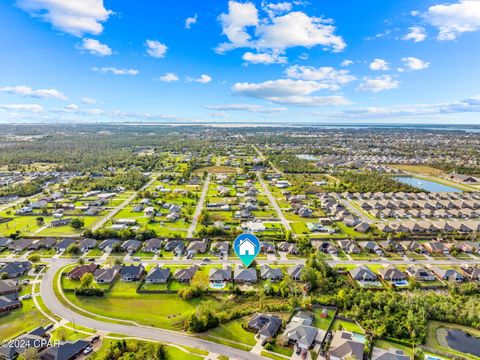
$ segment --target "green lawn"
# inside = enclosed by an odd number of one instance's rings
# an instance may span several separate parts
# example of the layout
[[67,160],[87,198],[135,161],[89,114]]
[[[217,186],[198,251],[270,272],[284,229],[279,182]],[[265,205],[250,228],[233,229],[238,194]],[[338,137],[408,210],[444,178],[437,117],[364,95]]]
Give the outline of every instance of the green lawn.
[[13,338],[23,333],[31,330],[39,326],[45,326],[51,322],[39,312],[35,306],[32,299],[22,300],[22,307],[0,315],[0,339],[4,340]]
[[209,334],[215,336],[242,343],[253,346],[256,344],[256,340],[254,338],[255,333],[247,331],[242,327],[242,323],[244,323],[247,321],[244,317],[240,319],[234,320],[224,324],[220,324],[219,326],[214,329],[209,331]]
[[338,330],[341,328],[340,327],[347,331],[354,332],[360,334],[364,334],[364,331],[355,323],[342,320],[336,318],[333,322],[332,326],[332,330]]
[[320,316],[322,312],[323,308],[316,308],[314,309],[315,319],[314,326],[326,331],[328,331],[334,319],[336,312],[336,311],[332,309],[328,309],[328,314],[326,318],[323,318]]

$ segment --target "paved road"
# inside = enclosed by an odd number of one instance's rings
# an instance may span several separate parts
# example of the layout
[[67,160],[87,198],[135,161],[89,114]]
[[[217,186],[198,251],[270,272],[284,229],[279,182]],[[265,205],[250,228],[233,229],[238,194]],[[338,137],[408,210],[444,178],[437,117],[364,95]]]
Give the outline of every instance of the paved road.
[[[266,157],[264,155],[258,148],[257,146],[252,144],[252,146],[257,153],[262,159],[263,161],[267,161],[275,172],[281,174],[283,174],[283,172],[278,169],[272,162],[268,161]],[[243,139],[243,136],[242,137]]]
[[209,172],[205,181],[200,198],[196,207],[195,212],[192,218],[192,221],[188,229],[187,235],[187,239],[192,237],[197,225],[199,217],[201,214],[208,191],[210,181],[211,177],[211,175]]
[[40,294],[46,306],[50,311],[66,320],[74,322],[79,325],[104,332],[122,334],[134,337],[186,346],[207,351],[213,353],[227,356],[232,359],[247,360],[265,359],[264,357],[216,343],[192,337],[182,333],[144,326],[138,326],[108,323],[92,319],[76,313],[63,305],[57,298],[53,289],[53,282],[55,273],[62,267],[71,262],[69,259],[51,259],[49,268],[46,272],[40,284]]
[[137,195],[139,191],[143,191],[154,183],[156,179],[156,177],[154,177],[143,186],[139,190],[135,192],[129,197],[115,208],[101,220],[95,224],[92,228],[92,231],[95,231],[99,229],[116,215],[124,208],[130,204],[135,198]]
[[270,191],[267,184],[265,182],[261,176],[260,172],[256,172],[257,178],[261,185],[269,201],[277,213],[278,216],[284,226],[287,230],[292,231],[292,229],[289,222],[285,217],[275,198]]

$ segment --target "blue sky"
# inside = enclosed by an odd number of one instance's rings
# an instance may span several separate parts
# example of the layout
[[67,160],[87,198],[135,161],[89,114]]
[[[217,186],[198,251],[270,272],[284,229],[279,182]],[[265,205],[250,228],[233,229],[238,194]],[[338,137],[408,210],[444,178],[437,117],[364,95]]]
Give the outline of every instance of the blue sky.
[[434,1],[352,0],[282,1],[181,1],[121,0],[111,1],[89,0],[19,0],[0,2],[0,45],[3,50],[0,59],[0,122],[146,121],[151,122],[224,122],[290,123],[295,122],[321,123],[348,122],[480,124],[480,0]]

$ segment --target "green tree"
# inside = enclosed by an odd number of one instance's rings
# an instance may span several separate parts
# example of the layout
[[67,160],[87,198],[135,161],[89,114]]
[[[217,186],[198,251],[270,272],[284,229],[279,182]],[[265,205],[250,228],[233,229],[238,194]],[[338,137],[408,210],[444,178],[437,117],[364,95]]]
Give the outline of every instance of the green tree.
[[81,287],[84,288],[88,288],[92,285],[94,278],[93,274],[91,273],[86,273],[83,275],[82,276],[80,280],[81,282]]
[[81,219],[77,218],[73,218],[70,222],[70,226],[74,229],[80,229],[84,227],[84,221]]

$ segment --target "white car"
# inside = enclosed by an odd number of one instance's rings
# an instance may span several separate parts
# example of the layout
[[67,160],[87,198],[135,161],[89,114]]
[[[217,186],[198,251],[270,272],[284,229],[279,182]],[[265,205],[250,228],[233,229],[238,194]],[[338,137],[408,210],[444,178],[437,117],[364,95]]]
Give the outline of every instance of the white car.
[[88,346],[84,349],[83,353],[84,355],[88,355],[89,354],[93,351],[93,347],[89,346]]

